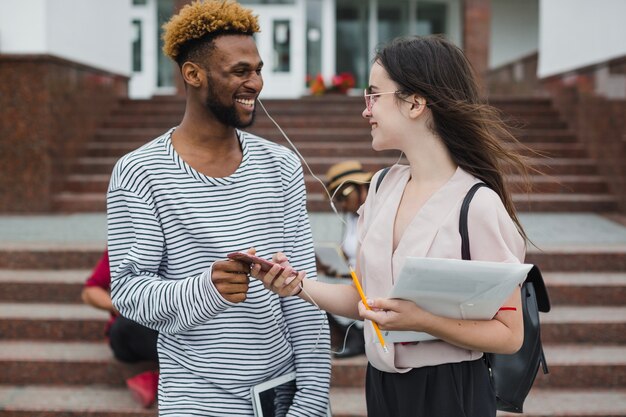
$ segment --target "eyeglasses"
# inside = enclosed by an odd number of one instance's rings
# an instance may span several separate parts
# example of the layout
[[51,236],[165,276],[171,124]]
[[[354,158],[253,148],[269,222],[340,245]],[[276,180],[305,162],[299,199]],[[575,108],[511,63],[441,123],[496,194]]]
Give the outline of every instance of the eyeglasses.
[[377,100],[378,96],[390,94],[396,94],[400,91],[397,91],[377,93],[368,94],[367,89],[365,89],[364,92],[364,98],[366,107],[368,112],[371,112],[373,106]]

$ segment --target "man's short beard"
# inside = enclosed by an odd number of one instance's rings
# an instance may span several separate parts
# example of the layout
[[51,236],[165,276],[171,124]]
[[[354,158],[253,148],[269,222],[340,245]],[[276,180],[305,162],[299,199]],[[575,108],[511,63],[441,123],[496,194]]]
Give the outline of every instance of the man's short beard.
[[252,116],[249,122],[243,122],[240,117],[236,109],[236,105],[225,106],[218,102],[216,98],[216,89],[209,83],[208,95],[205,101],[205,107],[214,114],[217,119],[225,125],[237,128],[245,128],[251,126],[255,120],[256,109],[253,110]]
[[246,122],[242,121],[236,109],[235,105],[229,106],[225,106],[219,103],[210,95],[205,102],[206,108],[212,112],[217,119],[225,125],[237,128],[246,128],[253,124],[256,110],[253,111],[250,121]]

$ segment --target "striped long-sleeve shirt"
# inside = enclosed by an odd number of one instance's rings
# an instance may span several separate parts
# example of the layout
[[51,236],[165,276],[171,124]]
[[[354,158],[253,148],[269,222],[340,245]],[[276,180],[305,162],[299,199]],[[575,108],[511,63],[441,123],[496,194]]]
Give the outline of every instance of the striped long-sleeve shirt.
[[239,168],[232,175],[222,178],[208,177],[190,167],[175,151],[171,142],[172,130],[121,158],[114,168],[107,197],[108,215],[108,240],[112,278],[112,299],[121,314],[160,333],[158,345],[160,367],[159,412],[161,416],[199,415],[204,416],[251,415],[250,386],[291,371],[296,371],[298,390],[290,411],[293,416],[323,415],[327,406],[330,375],[329,337],[322,312],[297,297],[281,298],[265,289],[259,281],[251,280],[246,301],[238,304],[228,302],[218,292],[210,279],[212,262],[226,258],[227,253],[255,247],[259,256],[268,258],[277,251],[285,252],[295,270],[305,270],[309,279],[315,277],[314,251],[308,218],[302,168],[298,159],[286,148],[245,132],[238,132],[243,155]]

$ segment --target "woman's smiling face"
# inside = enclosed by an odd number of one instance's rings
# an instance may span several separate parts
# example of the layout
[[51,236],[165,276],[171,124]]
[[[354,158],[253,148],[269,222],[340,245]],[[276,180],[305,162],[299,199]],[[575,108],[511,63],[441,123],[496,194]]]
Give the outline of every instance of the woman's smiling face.
[[370,73],[369,86],[367,90],[369,94],[386,93],[376,96],[370,98],[371,102],[370,109],[366,107],[361,115],[368,120],[371,126],[372,146],[374,150],[400,149],[400,140],[405,132],[408,120],[408,111],[410,104],[403,101],[398,101],[394,92],[398,90],[396,83],[390,79],[386,70],[376,61],[372,67]]

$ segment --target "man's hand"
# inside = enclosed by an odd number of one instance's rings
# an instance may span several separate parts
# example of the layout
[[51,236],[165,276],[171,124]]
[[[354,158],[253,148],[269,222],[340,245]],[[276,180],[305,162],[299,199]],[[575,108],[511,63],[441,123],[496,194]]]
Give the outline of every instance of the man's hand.
[[213,263],[211,279],[215,287],[222,296],[228,301],[234,303],[239,303],[245,301],[247,297],[247,293],[249,285],[249,277],[250,270],[249,266],[241,262],[229,259],[229,260],[218,261]]

